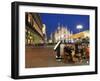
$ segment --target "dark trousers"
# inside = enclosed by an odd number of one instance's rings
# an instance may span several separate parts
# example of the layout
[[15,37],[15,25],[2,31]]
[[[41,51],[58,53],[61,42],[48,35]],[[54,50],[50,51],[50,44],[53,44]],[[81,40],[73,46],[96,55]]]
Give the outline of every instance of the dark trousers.
[[57,56],[59,59],[60,55],[60,45],[57,50]]

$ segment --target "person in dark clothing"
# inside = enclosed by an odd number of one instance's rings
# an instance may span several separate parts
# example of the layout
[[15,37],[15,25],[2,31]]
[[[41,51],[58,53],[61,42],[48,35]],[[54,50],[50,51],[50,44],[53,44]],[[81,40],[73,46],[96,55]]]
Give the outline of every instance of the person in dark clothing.
[[64,57],[63,61],[64,63],[68,62],[69,58],[69,47],[67,43],[66,46],[64,48]]
[[55,51],[57,51],[57,58],[60,58],[60,44]]
[[72,64],[73,61],[72,56],[72,52],[74,49],[72,45],[73,44],[67,44],[65,48],[64,47],[65,57],[64,62],[66,62],[66,61],[70,63],[71,62]]
[[75,54],[79,53],[78,52],[78,44],[75,44]]
[[56,59],[58,59],[59,62],[61,60],[60,51],[60,47],[61,41],[57,41],[59,42],[55,45],[54,50],[55,52],[56,50],[57,54]]

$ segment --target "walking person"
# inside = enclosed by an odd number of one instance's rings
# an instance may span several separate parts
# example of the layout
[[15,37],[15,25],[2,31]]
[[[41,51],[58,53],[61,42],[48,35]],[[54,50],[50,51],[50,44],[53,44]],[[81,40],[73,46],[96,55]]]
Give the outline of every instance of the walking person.
[[61,40],[59,41],[58,42],[55,46],[54,49],[55,52],[56,50],[56,55],[57,53],[56,58],[57,61],[61,61],[60,48]]

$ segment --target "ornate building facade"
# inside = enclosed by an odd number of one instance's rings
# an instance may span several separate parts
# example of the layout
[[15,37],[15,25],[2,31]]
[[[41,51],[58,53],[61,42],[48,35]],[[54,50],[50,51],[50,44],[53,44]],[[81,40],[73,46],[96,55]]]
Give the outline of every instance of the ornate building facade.
[[53,43],[56,43],[60,40],[64,41],[62,42],[69,40],[69,38],[72,34],[72,32],[67,29],[67,27],[62,26],[58,25],[58,26],[54,33],[51,34],[52,38],[51,38]]

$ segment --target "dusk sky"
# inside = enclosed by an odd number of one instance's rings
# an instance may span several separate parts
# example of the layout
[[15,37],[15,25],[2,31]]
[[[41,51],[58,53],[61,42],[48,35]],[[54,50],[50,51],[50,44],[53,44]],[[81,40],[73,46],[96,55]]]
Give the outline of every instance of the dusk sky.
[[52,14],[44,13],[40,13],[40,18],[41,16],[42,23],[46,25],[47,35],[47,36],[51,36],[49,35],[56,30],[58,26],[59,23],[61,27],[63,24],[63,26],[69,28],[67,29],[74,32],[72,33],[78,33],[79,31],[76,27],[76,26],[80,24],[81,25],[83,26],[83,29],[81,30],[80,31],[89,30],[89,16],[87,15],[78,15],[64,14]]

